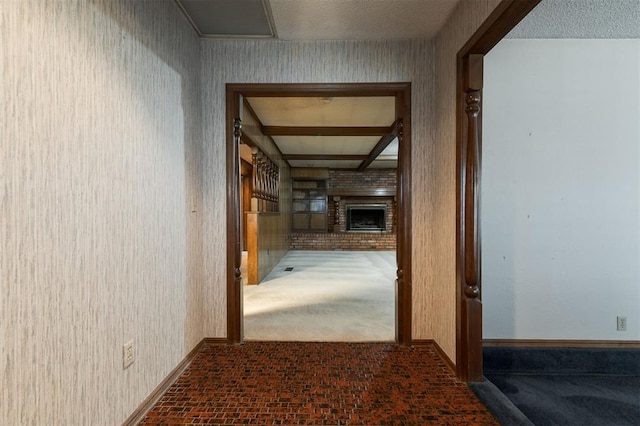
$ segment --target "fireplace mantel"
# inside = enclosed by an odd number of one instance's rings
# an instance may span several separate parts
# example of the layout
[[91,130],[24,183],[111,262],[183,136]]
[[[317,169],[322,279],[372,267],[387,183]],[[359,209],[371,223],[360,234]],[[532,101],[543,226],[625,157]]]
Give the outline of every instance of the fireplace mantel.
[[327,190],[327,196],[354,197],[396,197],[396,189],[384,188],[332,188]]

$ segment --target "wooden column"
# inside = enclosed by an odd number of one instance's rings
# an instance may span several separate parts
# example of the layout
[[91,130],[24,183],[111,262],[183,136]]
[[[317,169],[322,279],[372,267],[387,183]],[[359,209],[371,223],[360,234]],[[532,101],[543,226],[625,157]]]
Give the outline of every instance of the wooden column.
[[462,265],[463,269],[461,295],[463,299],[461,312],[462,318],[462,332],[465,336],[464,361],[467,370],[465,376],[468,381],[478,381],[482,379],[482,306],[480,294],[481,285],[480,256],[479,209],[479,185],[481,161],[481,130],[480,125],[483,76],[483,55],[470,54],[463,58],[464,100],[464,108],[466,116],[466,128],[463,134],[463,140],[461,150],[461,163],[463,167],[461,179],[463,200],[462,213],[463,232],[461,236],[462,250]]
[[[397,342],[403,345],[409,345],[412,339],[411,332],[411,281],[405,279],[405,268],[410,265],[410,262],[405,262],[405,257],[410,255],[404,246],[410,247],[409,243],[411,236],[404,216],[402,220],[398,220],[396,229],[397,237],[397,246],[396,255],[397,259],[396,286],[397,301],[396,306],[396,338]],[[403,173],[399,173],[397,185],[398,189],[397,196],[397,207],[399,211],[408,212],[409,206],[405,204],[405,191],[407,184],[404,180],[409,178]],[[401,150],[406,150],[404,143],[404,123],[402,118],[398,118],[396,122],[397,130],[397,136]],[[408,167],[404,162],[410,160],[400,154],[398,168],[402,171]],[[406,273],[410,274],[410,270]]]
[[[242,134],[241,129],[241,119],[237,117],[233,119],[233,127],[230,131],[232,139],[227,151],[227,182],[232,178],[232,183],[227,185],[227,199],[231,205],[227,212],[228,216],[227,220],[229,236],[227,250],[234,254],[227,259],[231,260],[232,276],[227,278],[227,308],[229,312],[227,326],[227,341],[231,344],[238,344],[243,340],[241,323],[242,313],[242,290],[241,265],[241,232],[240,217],[241,213],[240,192],[240,162],[239,147]],[[234,117],[229,114],[240,111],[227,110],[227,117]]]

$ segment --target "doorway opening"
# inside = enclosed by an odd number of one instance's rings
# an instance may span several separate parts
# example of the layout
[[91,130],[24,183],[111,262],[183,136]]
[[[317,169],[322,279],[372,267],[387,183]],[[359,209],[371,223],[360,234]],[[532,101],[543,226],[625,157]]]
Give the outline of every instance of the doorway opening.
[[520,22],[541,0],[503,0],[460,50],[457,55],[456,124],[457,143],[456,148],[456,271],[457,309],[456,364],[458,377],[467,382],[475,382],[482,381],[483,374],[482,359],[482,311],[480,269],[481,246],[479,224],[479,197],[482,142],[482,110],[483,64],[484,56]]
[[[410,117],[410,83],[385,83],[359,84],[348,83],[344,84],[228,84],[226,117],[227,129],[226,151],[227,167],[227,225],[228,232],[227,259],[227,340],[231,345],[243,342],[243,290],[241,264],[243,247],[251,248],[251,243],[242,237],[251,231],[251,218],[243,225],[242,189],[240,146],[243,141],[243,120],[250,124],[252,119],[246,113],[247,99],[299,99],[303,100],[320,99],[326,103],[349,98],[367,98],[372,100],[382,97],[392,97],[394,101],[394,122],[392,128],[385,129],[385,135],[368,155],[341,155],[330,152],[303,157],[288,156],[289,161],[328,162],[335,160],[355,162],[355,169],[365,168],[373,162],[391,141],[391,135],[398,140],[398,148],[396,173],[397,185],[394,193],[372,194],[377,197],[386,196],[393,198],[394,223],[396,239],[395,316],[395,341],[408,346],[411,341],[411,262],[410,171],[411,128]],[[254,149],[254,155],[264,155],[266,165],[258,181],[266,184],[263,195],[255,194],[252,204],[261,203],[265,206],[263,218],[280,216],[281,223],[290,220],[290,226],[312,226],[339,229],[338,217],[343,217],[345,213],[340,213],[341,197],[335,194],[326,196],[326,205],[322,206],[309,190],[299,192],[309,195],[296,200],[301,205],[308,202],[316,207],[307,211],[278,212],[279,206],[293,204],[291,200],[283,204],[279,201],[281,180],[276,162],[269,152],[258,153]],[[371,132],[370,136],[377,134],[381,129],[342,128],[334,126],[320,128],[297,127],[296,134],[335,136],[343,135],[345,131],[354,133]],[[262,126],[260,133],[267,136],[285,133],[291,129]],[[297,180],[311,182],[314,178],[301,176]],[[346,195],[364,197],[370,194],[352,193]],[[254,129],[253,123],[245,128],[250,134]],[[336,221],[330,224],[329,219]]]

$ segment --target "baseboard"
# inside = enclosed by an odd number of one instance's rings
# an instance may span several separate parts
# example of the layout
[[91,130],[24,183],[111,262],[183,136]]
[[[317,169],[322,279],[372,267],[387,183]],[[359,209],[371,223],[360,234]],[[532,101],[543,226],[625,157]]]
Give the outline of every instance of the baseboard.
[[169,374],[134,411],[123,423],[123,426],[134,426],[141,422],[144,417],[154,406],[158,401],[174,383],[177,379],[186,369],[197,355],[205,346],[227,344],[227,338],[205,338],[197,344],[173,370]]
[[517,347],[540,348],[601,348],[605,349],[632,348],[640,348],[640,341],[601,340],[565,340],[531,339],[483,339],[483,346],[488,347]]
[[421,347],[433,347],[437,354],[442,358],[449,369],[450,369],[451,373],[455,375],[457,370],[455,365],[447,355],[438,344],[435,340],[429,339],[414,339],[411,344],[412,346]]
[[569,347],[565,345],[555,346],[542,346],[534,347],[530,345],[524,346],[484,346],[483,351],[483,362],[484,374],[490,378],[498,374],[570,375],[640,375],[640,348],[627,346],[623,347],[596,347],[590,342],[589,346]]

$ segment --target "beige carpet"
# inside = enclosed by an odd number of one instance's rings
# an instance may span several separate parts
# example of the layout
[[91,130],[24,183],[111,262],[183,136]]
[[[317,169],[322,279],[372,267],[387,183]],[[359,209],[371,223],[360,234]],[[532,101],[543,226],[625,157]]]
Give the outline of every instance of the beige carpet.
[[[285,257],[258,286],[243,286],[244,307],[244,339],[251,340],[308,341],[393,341],[395,337],[395,274],[396,268],[395,251],[290,251]],[[290,266],[293,270],[285,271]]]

